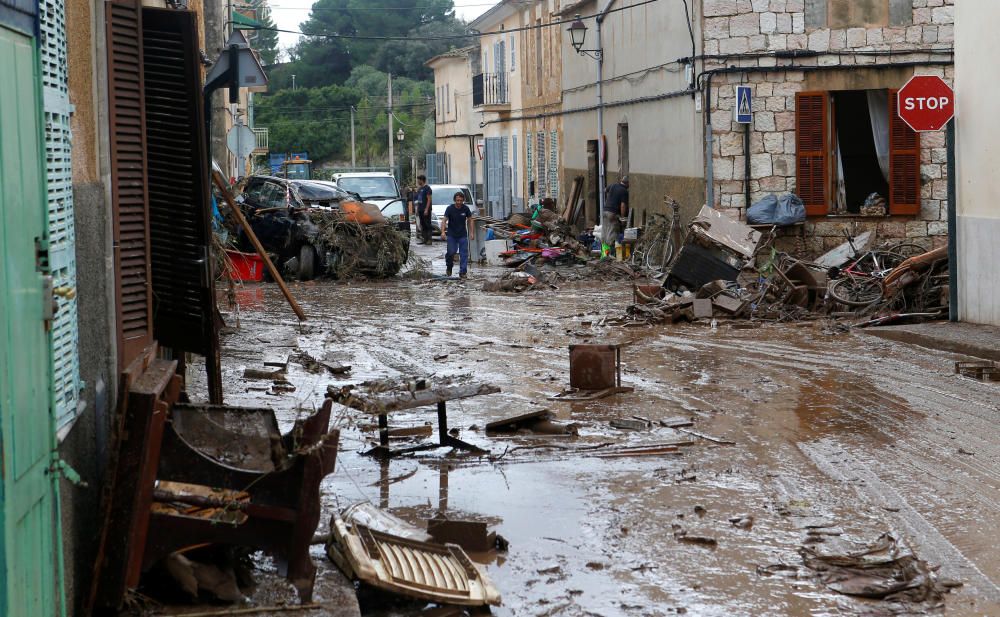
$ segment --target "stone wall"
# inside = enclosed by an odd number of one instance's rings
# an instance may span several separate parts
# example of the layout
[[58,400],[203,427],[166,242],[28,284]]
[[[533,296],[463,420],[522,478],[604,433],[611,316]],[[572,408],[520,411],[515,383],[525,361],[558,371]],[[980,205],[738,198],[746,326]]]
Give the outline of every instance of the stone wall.
[[[769,193],[795,192],[796,184],[795,100],[797,92],[866,89],[900,88],[913,73],[939,75],[951,83],[954,67],[919,63],[951,60],[955,0],[723,0],[704,0],[705,55],[720,57],[706,61],[705,70],[727,67],[746,67],[748,71],[715,75],[712,85],[713,168],[715,206],[741,216],[745,208],[745,155],[742,127],[732,121],[736,84],[752,86],[754,119],[750,139],[750,185],[752,202]],[[913,217],[813,217],[806,223],[804,238],[799,228],[788,248],[802,246],[806,253],[820,250],[842,241],[842,228],[847,226],[854,230],[877,229],[881,238],[912,238],[929,245],[946,235],[947,175],[944,132],[921,134],[921,213]],[[778,57],[772,52],[783,52],[806,49],[813,54],[797,57]],[[888,68],[889,63],[908,63],[904,68]],[[892,57],[877,54],[892,51]]]

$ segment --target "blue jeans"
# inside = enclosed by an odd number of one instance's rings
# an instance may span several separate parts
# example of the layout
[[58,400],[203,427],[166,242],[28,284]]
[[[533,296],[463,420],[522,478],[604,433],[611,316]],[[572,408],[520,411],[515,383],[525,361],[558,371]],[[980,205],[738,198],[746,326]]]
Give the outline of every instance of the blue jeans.
[[460,274],[465,274],[467,270],[469,251],[468,236],[464,237],[456,238],[447,233],[446,238],[447,242],[446,259],[446,267],[451,270],[454,254],[458,253],[460,257]]

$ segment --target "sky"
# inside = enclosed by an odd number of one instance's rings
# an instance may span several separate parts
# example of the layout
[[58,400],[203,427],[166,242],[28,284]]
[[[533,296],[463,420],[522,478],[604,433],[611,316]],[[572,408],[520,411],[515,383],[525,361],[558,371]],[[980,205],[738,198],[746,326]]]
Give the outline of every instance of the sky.
[[[272,18],[279,29],[298,30],[301,23],[307,20],[312,6],[315,0],[270,0]],[[467,21],[474,19],[483,13],[496,3],[488,0],[455,0],[456,14]],[[293,34],[279,33],[279,47],[283,49],[294,45],[300,37]],[[376,7],[379,0],[372,0],[372,5]]]

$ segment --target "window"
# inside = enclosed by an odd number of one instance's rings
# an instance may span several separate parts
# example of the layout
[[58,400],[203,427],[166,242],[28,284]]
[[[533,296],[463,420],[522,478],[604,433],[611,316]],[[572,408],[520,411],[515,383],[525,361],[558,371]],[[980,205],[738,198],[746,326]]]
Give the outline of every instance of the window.
[[526,165],[526,180],[528,184],[528,196],[534,195],[535,191],[534,172],[533,149],[533,142],[530,133],[526,133],[525,145],[526,147],[526,155],[525,159]]
[[445,87],[445,96],[444,94],[446,108],[445,109],[447,115],[451,115],[450,96],[450,84],[446,84]]
[[545,145],[546,141],[546,136],[544,130],[537,133],[536,155],[537,161],[537,197],[542,198],[547,197],[547,181],[548,179],[546,149]]
[[877,194],[886,201],[888,215],[915,215],[920,211],[919,135],[907,126],[896,113],[896,92],[892,90],[857,91],[809,92],[798,94],[796,100],[797,194],[803,199],[808,215],[845,214],[858,214],[869,196]]
[[509,36],[510,60],[510,72],[514,74],[516,67],[516,58],[515,37],[515,33],[510,33]]
[[618,153],[619,177],[629,174],[629,127],[627,123],[618,123]]

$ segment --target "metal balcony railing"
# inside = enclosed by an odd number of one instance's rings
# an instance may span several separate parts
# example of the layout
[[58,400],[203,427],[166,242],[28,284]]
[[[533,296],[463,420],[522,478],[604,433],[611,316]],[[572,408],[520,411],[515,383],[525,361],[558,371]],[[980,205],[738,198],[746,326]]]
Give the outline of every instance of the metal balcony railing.
[[267,153],[269,149],[269,129],[265,127],[266,128],[251,128],[256,138],[255,153]]
[[473,103],[474,107],[494,105],[505,105],[509,104],[508,92],[508,81],[506,73],[483,73],[474,76],[472,84],[473,90]]

